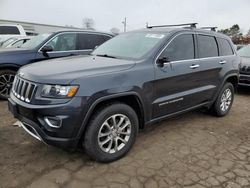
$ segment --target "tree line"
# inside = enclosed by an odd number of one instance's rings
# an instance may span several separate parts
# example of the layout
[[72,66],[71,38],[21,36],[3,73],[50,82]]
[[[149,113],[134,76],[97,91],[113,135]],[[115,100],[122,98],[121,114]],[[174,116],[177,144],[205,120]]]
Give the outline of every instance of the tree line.
[[250,42],[250,30],[248,31],[246,35],[242,35],[244,34],[242,33],[239,25],[237,24],[233,25],[232,27],[224,29],[218,30],[218,32],[222,33],[229,36],[235,44],[249,44]]

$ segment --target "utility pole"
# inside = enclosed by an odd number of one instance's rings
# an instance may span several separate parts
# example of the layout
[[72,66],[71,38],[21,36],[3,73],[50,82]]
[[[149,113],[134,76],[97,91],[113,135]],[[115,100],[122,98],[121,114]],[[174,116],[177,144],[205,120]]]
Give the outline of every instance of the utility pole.
[[126,16],[123,22],[122,20],[122,24],[124,25],[124,32],[126,32],[127,22]]

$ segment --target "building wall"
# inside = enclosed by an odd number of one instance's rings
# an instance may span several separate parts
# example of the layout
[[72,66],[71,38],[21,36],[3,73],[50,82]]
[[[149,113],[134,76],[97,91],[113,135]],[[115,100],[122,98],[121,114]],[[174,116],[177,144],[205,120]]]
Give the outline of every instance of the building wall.
[[82,28],[70,27],[63,26],[51,25],[35,23],[25,22],[9,20],[0,20],[0,24],[9,24],[22,25],[25,31],[30,34],[35,34],[46,33],[59,31],[61,30],[80,29]]

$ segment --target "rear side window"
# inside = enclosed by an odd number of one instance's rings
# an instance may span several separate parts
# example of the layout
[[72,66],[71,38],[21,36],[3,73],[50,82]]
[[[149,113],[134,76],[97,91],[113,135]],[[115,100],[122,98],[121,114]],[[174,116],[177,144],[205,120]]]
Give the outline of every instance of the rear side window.
[[194,59],[195,57],[194,43],[194,39],[192,34],[183,34],[181,35],[176,37],[168,46],[161,55],[161,57],[165,57],[169,60],[167,61],[178,61],[183,60]]
[[226,56],[233,55],[234,53],[229,42],[225,39],[217,38],[218,43],[219,47],[219,50],[220,56]]
[[0,26],[0,33],[1,35],[18,34],[16,35],[20,34],[19,29],[17,27],[11,26]]
[[198,37],[198,47],[199,57],[202,58],[213,57],[217,57],[219,55],[218,52],[218,47],[216,42],[215,37],[211,36],[201,35],[196,36]]
[[79,43],[79,50],[88,50],[93,49],[98,46],[99,46],[106,41],[110,39],[110,37],[109,36],[94,34],[80,33],[79,36],[78,45]]

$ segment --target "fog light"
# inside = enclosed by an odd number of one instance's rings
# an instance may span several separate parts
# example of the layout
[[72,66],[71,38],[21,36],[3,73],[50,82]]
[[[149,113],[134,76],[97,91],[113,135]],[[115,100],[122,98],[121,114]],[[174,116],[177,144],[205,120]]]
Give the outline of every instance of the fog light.
[[62,120],[60,118],[56,117],[44,117],[45,122],[51,127],[54,128],[60,128],[62,123]]

